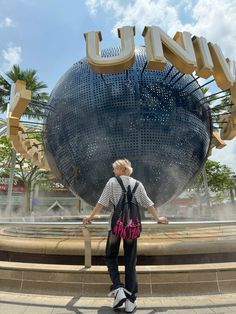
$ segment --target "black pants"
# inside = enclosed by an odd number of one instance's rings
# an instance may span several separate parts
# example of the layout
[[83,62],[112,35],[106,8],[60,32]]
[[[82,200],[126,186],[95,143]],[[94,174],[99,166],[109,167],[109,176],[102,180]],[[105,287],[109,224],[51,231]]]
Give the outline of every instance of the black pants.
[[[137,287],[136,269],[137,253],[137,239],[123,239],[124,256],[125,268],[125,287],[132,295],[126,295],[129,299],[133,301],[136,299]],[[124,285],[120,281],[120,276],[118,268],[118,257],[120,245],[121,238],[116,236],[109,230],[106,246],[106,254],[105,261],[107,265],[110,277],[113,284],[112,286],[112,290],[119,288]]]

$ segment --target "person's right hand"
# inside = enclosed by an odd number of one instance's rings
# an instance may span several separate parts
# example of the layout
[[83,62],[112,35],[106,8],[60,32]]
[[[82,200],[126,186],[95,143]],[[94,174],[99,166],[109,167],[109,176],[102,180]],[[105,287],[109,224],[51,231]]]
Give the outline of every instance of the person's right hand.
[[168,222],[169,222],[167,217],[161,216],[163,217],[159,217],[158,219],[158,223],[163,224],[168,224]]

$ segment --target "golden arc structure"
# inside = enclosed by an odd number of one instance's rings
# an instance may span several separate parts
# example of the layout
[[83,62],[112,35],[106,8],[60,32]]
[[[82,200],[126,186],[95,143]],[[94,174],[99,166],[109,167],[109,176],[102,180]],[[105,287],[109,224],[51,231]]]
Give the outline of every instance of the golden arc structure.
[[49,166],[43,151],[42,144],[38,140],[34,139],[29,139],[27,135],[27,131],[25,126],[20,121],[21,117],[24,113],[27,107],[31,100],[31,91],[26,89],[26,82],[19,80],[14,84],[12,85],[11,92],[11,96],[7,118],[7,133],[10,140],[16,151],[24,157],[29,160],[34,164],[45,170],[50,170]]

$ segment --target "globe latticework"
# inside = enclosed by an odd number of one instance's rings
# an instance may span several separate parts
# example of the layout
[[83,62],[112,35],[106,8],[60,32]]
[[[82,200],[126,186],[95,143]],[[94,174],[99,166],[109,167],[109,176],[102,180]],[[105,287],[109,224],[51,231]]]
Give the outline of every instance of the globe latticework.
[[[136,51],[136,62],[129,70],[118,73],[101,75],[92,71],[86,59],[77,62],[63,75],[53,90],[48,103],[50,107],[45,121],[44,138],[44,143],[46,155],[51,168],[64,185],[91,204],[95,204],[107,180],[113,175],[111,165],[116,159],[127,158],[131,161],[134,169],[133,177],[141,181],[144,185],[150,197],[156,204],[161,205],[181,193],[202,167],[206,158],[210,143],[211,135],[211,122],[208,104],[201,100],[204,96],[196,79],[191,75],[183,75],[168,63],[162,71],[153,71],[145,69],[146,55],[144,47],[138,47]],[[112,56],[119,53],[119,48],[103,50],[103,56]]]

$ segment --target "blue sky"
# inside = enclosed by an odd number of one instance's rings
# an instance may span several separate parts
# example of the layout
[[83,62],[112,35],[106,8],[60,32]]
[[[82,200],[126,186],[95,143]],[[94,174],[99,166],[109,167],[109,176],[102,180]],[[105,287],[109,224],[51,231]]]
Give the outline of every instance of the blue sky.
[[[72,64],[85,56],[85,43],[83,33],[92,30],[101,30],[103,39],[102,48],[119,45],[116,28],[120,26],[136,25],[136,45],[145,44],[141,35],[144,25],[158,25],[172,37],[176,31],[190,31],[193,35],[204,36],[207,40],[218,44],[223,51],[224,55],[236,60],[236,0],[191,0],[134,0],[130,1],[122,0],[70,0],[66,1],[60,0],[0,0],[0,71],[4,72],[10,69],[14,63],[19,63],[22,68],[32,68],[37,69],[39,78],[47,83],[49,93],[60,77]],[[221,150],[214,149],[212,159],[218,160],[227,164],[236,171],[236,139],[227,143],[227,147]]]

